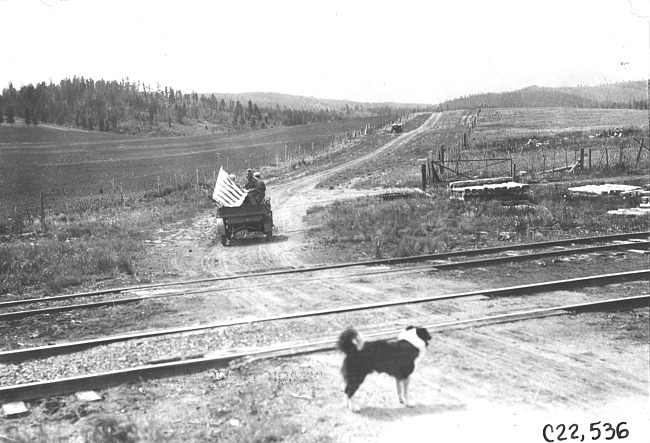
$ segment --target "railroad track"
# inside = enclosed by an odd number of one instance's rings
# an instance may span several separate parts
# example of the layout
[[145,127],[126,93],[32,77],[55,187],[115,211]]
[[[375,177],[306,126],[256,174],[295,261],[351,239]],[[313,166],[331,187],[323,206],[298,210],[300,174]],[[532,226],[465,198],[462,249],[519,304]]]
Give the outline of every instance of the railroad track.
[[647,279],[650,275],[650,270],[642,270],[610,274],[599,275],[500,288],[439,295],[424,297],[403,299],[361,304],[327,309],[314,310],[252,318],[244,318],[185,327],[171,328],[108,336],[95,339],[86,340],[12,350],[0,352],[0,363],[18,363],[29,359],[40,358],[80,351],[86,349],[123,341],[147,339],[157,337],[191,333],[229,327],[317,317],[328,315],[338,314],[434,302],[442,300],[459,299],[479,296],[488,297],[499,297],[552,291],[561,289],[610,284],[614,282]]
[[[236,288],[210,287],[191,290],[186,287],[226,281],[261,278],[282,275],[291,275],[309,273],[356,267],[407,264],[428,261],[439,261],[424,266],[377,271],[370,270],[355,274],[349,274],[340,277],[369,276],[394,272],[418,272],[435,269],[440,270],[486,266],[514,262],[580,254],[591,254],[603,251],[628,247],[648,248],[650,241],[642,240],[650,235],[650,231],[636,233],[631,233],[521,244],[481,249],[456,251],[398,258],[344,263],[294,269],[286,269],[176,282],[170,282],[118,288],[49,297],[23,299],[0,302],[0,321],[6,321],[46,314],[52,314],[82,309],[91,309],[140,302],[147,299],[200,294],[230,290],[251,288],[253,286],[240,286]],[[104,300],[23,310],[15,310],[19,307],[31,305],[54,304],[79,299],[92,299],[109,296]],[[554,249],[540,252],[511,254],[515,251],[555,248],[581,244],[597,243],[609,242],[601,245],[562,249]],[[490,257],[454,262],[441,262],[455,257],[488,256],[510,251],[511,255]],[[168,292],[151,293],[144,295],[132,295],[137,291],[157,289],[170,288]]]
[[[102,389],[136,380],[150,379],[194,373],[217,368],[224,368],[240,366],[256,360],[302,355],[310,353],[330,351],[335,348],[336,336],[328,336],[317,340],[286,343],[239,352],[216,355],[203,355],[184,360],[146,365],[127,369],[52,380],[0,387],[0,404],[29,400],[51,396],[68,394],[80,391]],[[432,332],[439,333],[453,329],[484,326],[493,324],[527,320],[573,313],[629,309],[650,306],[650,295],[637,296],[605,300],[594,302],[571,304],[524,311],[517,311],[503,314],[443,323],[422,324]],[[388,330],[361,330],[366,338],[392,338],[400,331],[393,329]]]

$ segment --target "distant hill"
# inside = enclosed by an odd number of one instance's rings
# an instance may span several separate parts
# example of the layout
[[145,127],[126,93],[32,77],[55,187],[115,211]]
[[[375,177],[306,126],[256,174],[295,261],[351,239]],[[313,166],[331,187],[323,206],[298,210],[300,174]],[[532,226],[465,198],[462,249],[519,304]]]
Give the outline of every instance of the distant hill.
[[641,80],[588,87],[572,87],[554,88],[533,86],[510,92],[477,94],[458,98],[441,103],[438,108],[443,110],[476,108],[480,106],[487,107],[563,107],[586,108],[616,108],[647,109],[647,86],[645,80]]
[[587,87],[559,88],[555,88],[559,91],[578,96],[588,99],[600,102],[620,102],[622,103],[636,100],[638,101],[647,99],[647,83],[642,79],[641,81],[633,81]]
[[350,109],[367,110],[375,110],[380,108],[401,109],[425,109],[430,105],[422,104],[386,102],[382,103],[361,102],[346,100],[327,99],[294,95],[280,93],[264,92],[230,93],[218,93],[202,93],[202,95],[207,96],[213,95],[219,99],[238,101],[245,105],[249,100],[261,107],[268,108],[284,107],[296,110],[310,110],[314,111],[323,110],[345,110],[347,105]]

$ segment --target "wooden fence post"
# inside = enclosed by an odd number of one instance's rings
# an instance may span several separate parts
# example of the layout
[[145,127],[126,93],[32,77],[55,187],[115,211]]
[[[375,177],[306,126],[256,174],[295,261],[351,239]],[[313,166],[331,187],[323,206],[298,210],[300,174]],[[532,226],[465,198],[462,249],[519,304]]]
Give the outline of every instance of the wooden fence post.
[[[639,142],[640,147],[638,152],[636,162],[639,163],[643,148],[645,148],[644,143],[645,139],[646,138],[642,137],[640,143],[635,137],[635,142],[636,140],[638,144]],[[649,83],[650,85],[650,81],[649,79]]]
[[[436,171],[436,169],[434,165],[434,162],[432,162],[431,165],[431,172],[432,176],[431,179],[432,183],[439,182],[441,182],[442,181],[438,175]],[[442,169],[442,167],[439,168]]]
[[42,191],[40,193],[40,219],[43,230],[46,230],[45,218],[44,199],[44,195]]
[[553,173],[555,169],[556,153],[556,150],[554,145],[553,150],[553,161],[551,169]]
[[619,148],[619,167],[623,165],[623,143],[620,143]]
[[592,149],[590,146],[588,153],[588,166],[590,172],[592,169]]
[[424,191],[426,190],[427,178],[427,165],[423,163],[421,166],[422,182],[422,191]]
[[580,151],[580,169],[583,170],[584,170],[584,148],[581,148]]

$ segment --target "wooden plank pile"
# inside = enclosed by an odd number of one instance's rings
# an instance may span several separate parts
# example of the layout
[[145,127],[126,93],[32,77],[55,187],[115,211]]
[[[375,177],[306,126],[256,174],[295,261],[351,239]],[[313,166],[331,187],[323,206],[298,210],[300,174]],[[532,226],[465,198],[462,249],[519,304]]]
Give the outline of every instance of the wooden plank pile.
[[604,184],[600,185],[588,185],[577,187],[568,188],[568,191],[573,195],[586,195],[588,196],[593,195],[597,196],[606,195],[616,195],[627,196],[642,195],[644,192],[642,188],[638,186],[615,184]]
[[608,215],[620,215],[632,217],[641,216],[650,216],[650,191],[642,191],[641,196],[641,202],[639,206],[635,208],[624,208],[613,210],[608,211]]
[[451,189],[475,186],[479,186],[491,184],[500,184],[509,182],[513,181],[511,177],[497,177],[495,178],[478,179],[474,179],[459,181],[452,182],[447,186]]
[[451,183],[449,186],[451,193],[451,198],[464,201],[475,199],[509,201],[524,201],[529,200],[530,192],[530,185],[514,182],[511,178],[505,177],[495,179],[469,180]]
[[633,217],[640,216],[650,216],[650,207],[638,207],[636,208],[622,208],[614,210],[611,210],[607,212],[610,215],[620,215]]

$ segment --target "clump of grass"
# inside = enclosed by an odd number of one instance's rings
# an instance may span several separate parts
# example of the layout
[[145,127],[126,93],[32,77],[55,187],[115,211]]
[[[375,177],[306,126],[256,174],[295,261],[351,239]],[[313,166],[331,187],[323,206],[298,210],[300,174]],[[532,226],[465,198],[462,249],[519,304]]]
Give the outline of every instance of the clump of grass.
[[140,440],[138,434],[137,427],[129,421],[119,420],[115,417],[111,415],[101,415],[92,417],[80,425],[80,433],[85,442],[110,443],[134,443]]
[[[327,242],[343,245],[347,243],[364,244],[370,247],[374,245],[395,256],[403,256],[434,252],[448,249],[454,242],[447,228],[450,210],[434,211],[435,205],[430,199],[417,197],[409,200],[401,200],[383,201],[379,198],[350,201],[337,201],[325,211],[318,211],[311,214],[322,218],[322,232]],[[450,201],[441,199],[438,203],[450,207]]]
[[73,441],[89,443],[133,443],[141,441],[160,441],[144,439],[136,425],[131,421],[108,414],[101,414],[84,418],[74,425],[74,431],[71,427],[67,429],[49,425],[29,426],[7,425],[0,429],[0,443],[28,443],[51,443],[65,441],[71,441],[70,437],[74,435],[76,437]]
[[449,199],[448,193],[440,192],[434,197],[419,196],[408,200],[383,201],[375,198],[336,202],[324,210],[309,211],[308,222],[318,227],[310,231],[312,235],[322,238],[324,243],[348,251],[353,256],[360,252],[366,255],[386,258],[435,253],[455,249],[469,249],[477,247],[480,238],[481,245],[503,241],[499,239],[500,232],[508,232],[512,241],[533,242],[565,237],[613,232],[633,232],[647,229],[647,217],[619,217],[607,215],[607,210],[626,206],[634,206],[633,201],[623,201],[619,198],[570,198],[566,188],[559,185],[541,188],[528,205],[518,206],[506,206],[497,201],[484,201],[464,202]]
[[105,208],[75,216],[74,221],[69,218],[53,217],[46,221],[47,231],[39,223],[31,225],[32,233],[26,237],[15,237],[10,242],[0,243],[0,294],[11,292],[18,293],[35,288],[44,289],[46,293],[57,293],[69,287],[119,275],[130,277],[137,273],[138,263],[144,256],[144,240],[162,225],[194,216],[198,211],[211,207],[203,191],[196,189],[187,190],[183,189],[161,197],[153,201],[134,202],[132,206],[119,209]]
[[93,237],[79,241],[61,241],[54,237],[34,240],[30,243],[23,242],[0,245],[0,292],[20,291],[26,287],[42,284],[53,294],[66,287],[78,285],[93,278],[114,276],[118,273],[133,275],[137,254],[143,249],[142,245],[125,235],[115,235],[108,237]]

